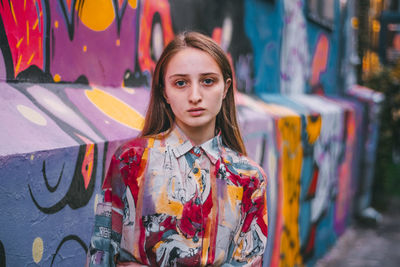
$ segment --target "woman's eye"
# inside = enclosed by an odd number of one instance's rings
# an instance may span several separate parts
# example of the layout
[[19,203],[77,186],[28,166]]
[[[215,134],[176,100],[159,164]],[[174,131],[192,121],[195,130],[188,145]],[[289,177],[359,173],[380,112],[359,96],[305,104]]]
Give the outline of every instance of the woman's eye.
[[175,85],[179,87],[184,87],[186,85],[186,81],[180,80],[178,81],[177,82],[176,80]]
[[213,84],[214,82],[214,80],[210,78],[206,78],[208,79],[204,79],[203,82],[205,85],[209,85],[208,86]]

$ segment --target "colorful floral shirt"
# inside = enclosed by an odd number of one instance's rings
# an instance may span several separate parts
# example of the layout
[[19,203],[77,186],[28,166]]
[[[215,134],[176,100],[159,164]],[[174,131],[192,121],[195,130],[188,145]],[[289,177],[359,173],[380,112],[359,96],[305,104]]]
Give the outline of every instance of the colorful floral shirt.
[[196,147],[176,126],[170,135],[161,134],[155,138],[140,138],[131,140],[117,150],[113,157],[103,185],[103,198],[97,206],[94,233],[91,240],[88,260],[89,266],[113,266],[117,263],[126,262],[134,262],[149,266],[243,266],[261,266],[267,239],[266,177],[262,169],[254,162],[225,146],[219,135]]

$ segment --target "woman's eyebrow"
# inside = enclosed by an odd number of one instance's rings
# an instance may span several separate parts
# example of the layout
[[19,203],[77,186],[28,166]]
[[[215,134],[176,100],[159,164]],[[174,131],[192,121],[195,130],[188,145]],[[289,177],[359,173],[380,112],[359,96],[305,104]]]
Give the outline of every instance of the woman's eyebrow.
[[168,79],[170,79],[178,77],[186,77],[190,75],[186,74],[182,74],[176,73],[178,74],[173,74],[168,77]]
[[[167,79],[170,79],[182,77],[184,78],[189,76],[191,75],[187,74],[175,73],[177,74],[173,74],[167,77]],[[198,75],[202,77],[212,75],[218,76],[220,74],[216,72],[207,72],[205,73],[201,73]]]
[[200,76],[217,75],[219,75],[219,73],[213,72],[208,72],[206,73],[201,73]]

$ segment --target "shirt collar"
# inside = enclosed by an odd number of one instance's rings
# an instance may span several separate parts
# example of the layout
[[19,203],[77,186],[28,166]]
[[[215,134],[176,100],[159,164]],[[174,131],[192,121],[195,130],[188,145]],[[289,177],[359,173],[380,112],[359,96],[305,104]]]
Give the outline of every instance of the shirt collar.
[[[171,146],[173,152],[176,158],[183,156],[196,146],[183,132],[176,124],[174,128],[166,139],[166,143]],[[217,135],[198,146],[197,147],[201,148],[205,153],[211,162],[215,164],[219,158],[222,147],[221,131],[219,131]]]

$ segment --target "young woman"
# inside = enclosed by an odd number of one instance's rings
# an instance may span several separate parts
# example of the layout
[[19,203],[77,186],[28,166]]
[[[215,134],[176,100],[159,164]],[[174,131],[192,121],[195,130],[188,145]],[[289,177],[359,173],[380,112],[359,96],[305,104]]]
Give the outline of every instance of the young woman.
[[188,32],[177,36],[165,49],[156,66],[153,78],[150,103],[141,137],[131,140],[117,150],[113,157],[103,185],[104,198],[97,206],[94,232],[90,246],[88,262],[91,266],[261,266],[267,239],[266,177],[262,169],[246,157],[246,153],[237,122],[230,64],[222,49],[210,38],[196,32]]

